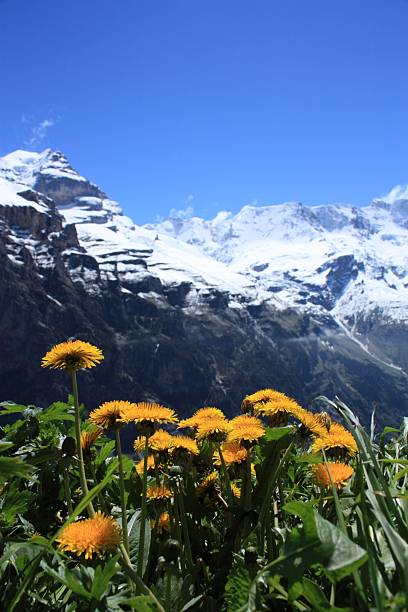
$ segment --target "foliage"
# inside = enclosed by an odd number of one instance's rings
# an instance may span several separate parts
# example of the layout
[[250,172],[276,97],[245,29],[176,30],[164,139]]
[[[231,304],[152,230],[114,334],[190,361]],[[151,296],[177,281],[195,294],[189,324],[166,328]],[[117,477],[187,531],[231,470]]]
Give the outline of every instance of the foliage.
[[[74,399],[70,397],[67,403],[57,402],[45,409],[8,403],[0,404],[0,414],[9,421],[1,427],[0,454],[0,608],[5,610],[56,611],[194,611],[256,612],[264,610],[300,610],[335,611],[359,610],[402,611],[408,607],[408,443],[408,418],[399,429],[389,427],[377,434],[368,434],[351,411],[342,402],[320,398],[332,415],[342,419],[357,443],[358,453],[346,459],[354,468],[354,477],[343,487],[318,488],[313,479],[313,466],[327,460],[324,450],[319,456],[311,452],[311,435],[289,415],[285,422],[266,427],[265,434],[255,443],[246,445],[250,460],[226,465],[217,456],[220,440],[212,437],[200,443],[198,456],[173,448],[156,455],[156,471],[148,472],[147,483],[154,484],[158,479],[172,490],[171,499],[147,500],[147,516],[142,505],[143,482],[134,467],[141,457],[135,453],[116,458],[115,443],[106,433],[97,438],[91,453],[84,458],[88,492],[82,491],[78,456],[75,450],[75,420]],[[72,521],[87,517],[90,504],[128,528],[129,564],[122,548],[88,559],[61,551],[56,544],[57,533]],[[136,576],[140,550],[144,551],[141,576]],[[90,427],[81,406],[82,429]],[[164,512],[168,513],[169,523],[158,520]],[[123,470],[124,486],[121,490],[119,466]],[[140,538],[144,531],[144,545],[140,548]]]

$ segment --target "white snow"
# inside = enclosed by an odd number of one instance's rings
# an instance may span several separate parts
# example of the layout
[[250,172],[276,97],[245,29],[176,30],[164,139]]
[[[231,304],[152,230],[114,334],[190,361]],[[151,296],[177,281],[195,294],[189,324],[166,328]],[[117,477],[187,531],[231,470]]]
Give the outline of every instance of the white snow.
[[[408,321],[408,188],[398,186],[387,195],[362,208],[341,204],[309,207],[297,202],[263,206],[246,205],[236,214],[222,210],[211,220],[175,217],[141,227],[124,215],[115,201],[92,194],[76,197],[59,208],[67,223],[75,223],[80,243],[99,263],[102,275],[112,280],[118,279],[127,285],[126,292],[148,275],[157,277],[163,285],[172,286],[185,282],[192,286],[186,300],[187,308],[194,309],[212,288],[228,293],[230,307],[242,308],[243,303],[259,304],[268,300],[281,310],[290,307],[317,313],[331,313],[336,320],[349,327],[355,314],[367,316],[379,309],[386,320]],[[87,181],[71,167],[64,154],[47,150],[41,153],[16,151],[0,159],[0,205],[27,205],[27,201],[18,196],[18,191],[33,186],[41,175]],[[344,256],[349,262],[342,276],[339,258]],[[89,281],[96,282],[95,273],[87,269],[86,274]],[[76,273],[78,280],[85,272],[79,268]],[[330,299],[322,303],[324,295]]]

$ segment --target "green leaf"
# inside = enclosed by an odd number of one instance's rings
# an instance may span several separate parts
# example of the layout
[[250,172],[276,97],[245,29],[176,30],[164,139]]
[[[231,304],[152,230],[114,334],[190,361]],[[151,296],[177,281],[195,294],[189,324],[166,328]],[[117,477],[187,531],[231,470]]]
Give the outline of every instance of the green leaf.
[[65,573],[64,575],[65,579],[65,583],[71,591],[84,598],[88,600],[92,598],[91,594],[86,590],[73,573],[67,569],[65,569]]
[[[306,546],[308,550],[306,557],[302,557],[302,562],[321,564],[330,575],[339,579],[356,570],[367,558],[366,551],[352,541],[336,526],[325,519],[308,504],[301,502],[290,502],[284,506],[284,511],[301,517],[303,522],[303,532],[298,533],[298,542],[293,541],[293,534],[289,534],[287,552],[293,554],[298,546],[299,550]],[[291,571],[300,567],[300,562],[292,567]],[[296,580],[299,576],[299,570],[296,574]]]
[[96,458],[95,462],[96,466],[100,466],[110,455],[113,451],[115,447],[115,441],[113,440],[108,442],[101,448],[101,449]]
[[[129,554],[132,564],[137,567],[141,520],[141,511],[137,510],[130,519],[128,523],[129,551]],[[144,553],[142,576],[145,571],[149,555],[148,554],[151,538],[151,531],[149,519],[146,519],[145,530]]]
[[6,415],[13,414],[25,411],[27,408],[27,406],[23,405],[16,404],[12,402],[1,402],[0,405],[0,414],[1,416]]
[[69,409],[73,409],[66,404],[62,403],[54,403],[48,408],[40,412],[38,416],[40,422],[59,421],[74,421],[75,417],[73,413],[69,413]]
[[157,610],[156,606],[151,597],[145,595],[141,595],[121,600],[121,604],[123,604],[132,607],[139,612],[154,612]]
[[119,568],[117,562],[120,555],[116,555],[106,563],[103,567],[99,564],[96,568],[91,591],[92,596],[99,602],[110,584],[110,580],[117,572]]
[[7,450],[13,446],[13,442],[1,441],[0,442],[0,453],[1,453]]
[[324,566],[327,571],[333,574],[339,579],[349,574],[354,571],[367,560],[366,551],[352,541],[337,527],[322,517],[314,510],[318,538],[330,553],[329,557]]
[[263,437],[263,441],[267,441],[278,440],[288,434],[293,433],[295,427],[291,426],[286,426],[284,427],[267,427],[265,435]]
[[29,478],[32,471],[32,467],[26,463],[19,457],[0,457],[0,482],[5,483],[3,482],[9,481],[12,477]]
[[252,581],[249,571],[244,565],[235,565],[231,570],[228,576],[228,579],[225,588],[225,599],[227,612],[235,612],[244,606],[246,606],[248,602],[250,589]]
[[3,497],[0,500],[0,524],[5,527],[11,527],[15,522],[17,515],[24,513],[27,508],[29,501],[31,497],[31,493],[27,491],[19,491],[17,483],[13,482],[7,490]]

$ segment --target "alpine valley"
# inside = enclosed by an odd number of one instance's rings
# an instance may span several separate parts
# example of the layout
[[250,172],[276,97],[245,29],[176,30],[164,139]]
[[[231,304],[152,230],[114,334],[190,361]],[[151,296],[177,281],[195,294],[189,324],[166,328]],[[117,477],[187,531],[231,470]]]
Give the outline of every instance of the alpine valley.
[[217,405],[231,414],[237,412],[243,395],[265,387],[273,387],[288,393],[309,408],[317,395],[338,396],[368,422],[374,408],[377,420],[390,424],[408,412],[408,191],[397,187],[387,196],[361,208],[345,205],[305,206],[298,202],[269,206],[245,206],[237,215],[221,211],[213,220],[173,218],[140,227],[122,213],[121,208],[98,187],[74,170],[64,154],[47,149],[41,153],[16,151],[0,159],[0,399],[44,405],[67,396],[70,382],[64,374],[44,371],[40,366],[41,357],[53,344],[74,336],[101,346],[106,358],[100,367],[80,374],[80,396],[90,409],[109,399],[154,400],[173,406],[181,415],[204,405]]

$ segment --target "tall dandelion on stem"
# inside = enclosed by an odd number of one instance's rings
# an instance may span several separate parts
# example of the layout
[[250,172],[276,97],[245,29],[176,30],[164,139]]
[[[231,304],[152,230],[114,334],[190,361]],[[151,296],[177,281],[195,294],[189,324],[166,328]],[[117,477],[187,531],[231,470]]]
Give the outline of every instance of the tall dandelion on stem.
[[[79,465],[79,472],[82,491],[84,496],[88,493],[84,462],[81,441],[81,425],[77,378],[75,373],[81,369],[91,368],[97,365],[104,358],[101,350],[90,343],[79,340],[71,340],[56,345],[43,357],[41,365],[53,369],[57,369],[64,370],[71,374],[73,391],[75,414],[75,427],[76,447]],[[95,512],[91,501],[87,506],[90,516],[94,516]]]
[[138,428],[140,435],[145,438],[144,451],[143,476],[142,481],[143,485],[142,490],[141,517],[137,569],[138,576],[142,577],[144,560],[144,554],[145,534],[147,510],[147,477],[149,438],[153,435],[155,430],[162,425],[176,423],[177,419],[175,411],[155,403],[140,402],[134,404],[122,414],[122,422],[134,422]]
[[88,419],[95,425],[102,428],[114,430],[115,434],[116,449],[118,460],[119,479],[121,502],[122,527],[123,533],[123,545],[129,555],[129,547],[126,500],[124,478],[123,459],[120,436],[120,430],[123,423],[122,418],[133,405],[131,402],[119,400],[106,402],[96,409],[91,412]]

